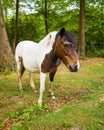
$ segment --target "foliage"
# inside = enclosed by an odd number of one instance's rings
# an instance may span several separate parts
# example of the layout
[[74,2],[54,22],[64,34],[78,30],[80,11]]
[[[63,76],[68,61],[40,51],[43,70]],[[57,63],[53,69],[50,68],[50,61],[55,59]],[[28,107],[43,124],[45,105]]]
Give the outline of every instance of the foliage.
[[[18,37],[18,42],[24,40],[28,39],[31,40],[38,42],[39,41],[45,36],[45,32],[44,13],[44,2],[43,0],[39,1],[40,0],[32,1],[34,0],[25,1],[27,0],[22,1],[20,0],[19,18]],[[90,55],[103,56],[104,54],[104,52],[102,51],[104,48],[104,43],[103,45],[104,39],[104,30],[103,26],[104,22],[103,17],[103,10],[104,6],[101,1],[97,2],[99,1],[88,0],[85,4],[86,4],[85,8],[86,12],[85,30],[86,38],[85,37],[86,43],[86,54],[92,56]],[[76,35],[77,39],[79,39],[79,1],[77,0],[76,1],[70,0],[61,0],[63,1],[57,0],[49,0],[47,4],[47,9],[48,15],[47,13],[48,19],[47,17],[48,25],[48,31],[50,32],[56,30],[60,30],[60,28],[64,26],[65,27],[71,31]],[[11,5],[9,0],[7,4],[4,0],[3,3],[3,8],[7,15],[5,15],[5,21],[9,38],[12,47],[13,42],[15,23],[15,19],[14,15],[15,9],[15,2],[12,4]],[[13,11],[12,15],[9,16],[8,12],[5,10],[10,9]],[[29,12],[30,10],[30,14]]]
[[[34,40],[32,41],[38,42],[39,40],[43,38],[44,33],[45,32],[41,30],[44,30],[42,26],[40,25],[42,25],[41,21],[44,21],[39,19],[43,19],[42,18],[34,16],[33,14],[28,15],[22,14],[21,15],[19,18],[18,34],[18,39],[17,41],[19,42],[23,40]],[[12,47],[13,38],[14,34],[13,36],[14,32],[15,20],[13,16],[12,18],[7,21],[6,20],[7,30],[8,34],[11,45]],[[39,28],[38,30],[36,29]]]
[[86,29],[85,27],[86,31],[86,45],[87,43],[86,49],[89,50],[94,51],[92,52],[96,51],[95,52],[99,50],[97,49],[104,49],[104,36],[103,38],[104,34],[104,29],[103,27],[104,21],[102,17],[103,17],[103,10],[104,6],[102,5],[103,6],[99,6],[99,4],[95,5],[97,4],[93,5],[89,5],[91,4],[87,2],[86,5]]

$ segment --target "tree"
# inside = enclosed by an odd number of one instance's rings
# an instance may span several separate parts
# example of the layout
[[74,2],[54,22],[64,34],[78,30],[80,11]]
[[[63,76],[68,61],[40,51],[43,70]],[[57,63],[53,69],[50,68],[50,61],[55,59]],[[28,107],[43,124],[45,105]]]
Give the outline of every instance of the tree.
[[16,0],[16,14],[15,18],[16,16],[15,25],[15,29],[13,42],[13,53],[15,51],[16,43],[17,43],[17,39],[18,27],[18,19],[19,7],[19,0]]
[[85,0],[80,0],[80,23],[79,36],[79,56],[82,58],[86,57],[85,56]]
[[46,34],[48,34],[48,26],[47,17],[48,19],[47,14],[47,0],[45,0],[45,13],[44,13],[45,25]]
[[6,29],[4,23],[3,15],[2,11],[2,7],[1,0],[0,1],[0,66],[4,68],[8,65],[13,61],[13,55],[12,51],[10,47],[9,41],[7,35]]

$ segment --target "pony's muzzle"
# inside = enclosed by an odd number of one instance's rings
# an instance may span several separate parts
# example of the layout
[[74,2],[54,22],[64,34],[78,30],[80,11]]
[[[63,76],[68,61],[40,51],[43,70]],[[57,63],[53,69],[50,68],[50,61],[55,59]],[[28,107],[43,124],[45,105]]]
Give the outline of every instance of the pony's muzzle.
[[74,65],[76,66],[69,65],[68,67],[71,72],[77,72],[79,70],[80,66],[79,61],[78,64]]

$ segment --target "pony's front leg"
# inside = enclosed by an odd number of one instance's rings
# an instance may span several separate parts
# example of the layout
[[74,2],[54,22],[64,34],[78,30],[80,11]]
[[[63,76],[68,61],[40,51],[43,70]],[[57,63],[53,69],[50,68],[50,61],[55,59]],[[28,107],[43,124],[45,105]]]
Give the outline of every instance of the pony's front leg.
[[41,71],[40,76],[40,95],[38,101],[39,104],[42,105],[42,99],[43,93],[45,89],[45,83],[46,73],[42,73]]
[[49,92],[51,99],[54,99],[55,101],[55,96],[53,91],[52,88],[52,83],[54,82],[50,81]]
[[57,67],[53,67],[50,72],[49,74],[50,84],[49,88],[51,89],[49,89],[50,97],[53,99],[55,99],[55,97],[54,93],[52,89],[52,85],[56,71],[57,71]]

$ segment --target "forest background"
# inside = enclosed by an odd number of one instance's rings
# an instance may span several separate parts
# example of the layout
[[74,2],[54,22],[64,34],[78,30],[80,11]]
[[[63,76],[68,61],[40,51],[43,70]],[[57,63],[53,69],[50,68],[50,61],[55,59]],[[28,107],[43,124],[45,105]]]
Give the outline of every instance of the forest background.
[[[43,38],[44,38],[46,34],[52,31],[59,30],[63,27],[73,32],[76,36],[79,42],[79,35],[80,13],[80,2],[77,0],[34,0],[17,0],[17,4],[16,1],[12,0],[4,0],[2,1],[3,9],[4,21],[6,26],[7,32],[11,47],[12,47],[13,50],[13,41],[15,36],[16,16],[16,6],[18,9],[18,28],[16,40],[16,44],[21,41],[24,40],[32,40],[36,42],[38,42]],[[85,2],[85,48],[86,56],[99,56],[104,57],[104,16],[104,5],[102,0],[99,1],[95,0],[88,0],[86,1]],[[18,4],[18,6],[15,5]]]

